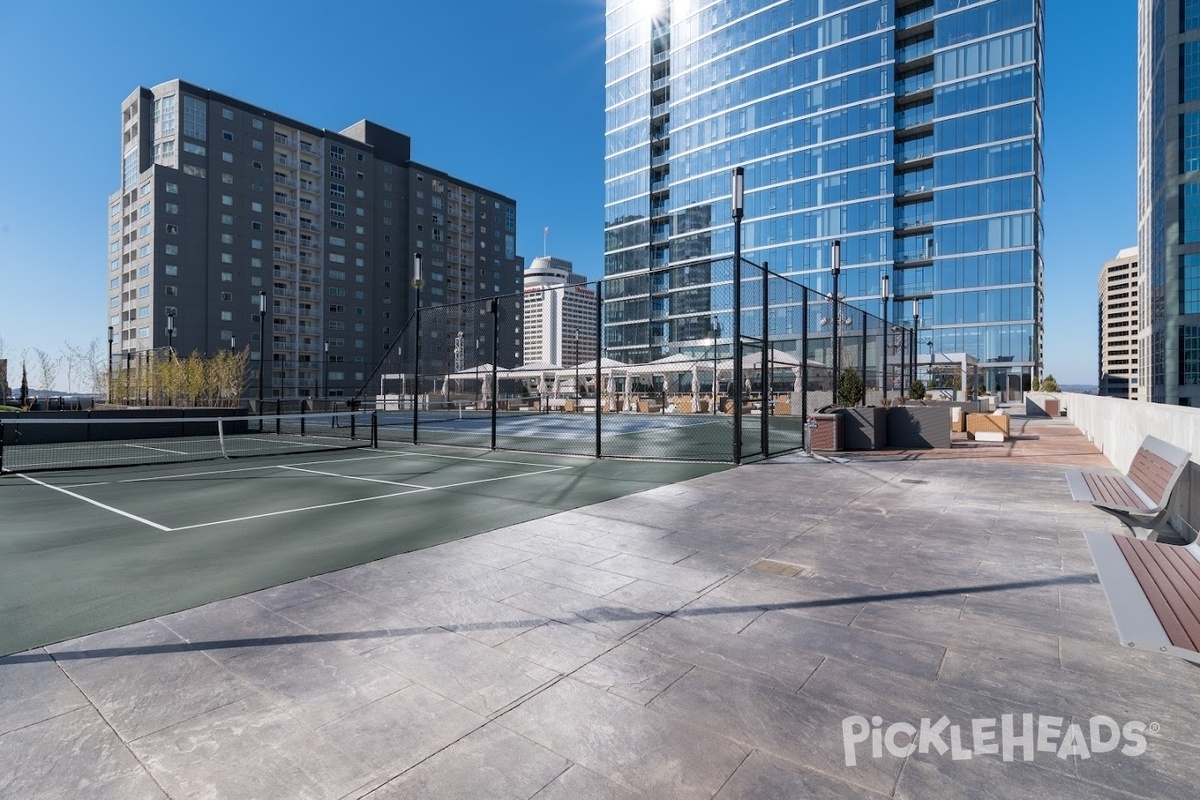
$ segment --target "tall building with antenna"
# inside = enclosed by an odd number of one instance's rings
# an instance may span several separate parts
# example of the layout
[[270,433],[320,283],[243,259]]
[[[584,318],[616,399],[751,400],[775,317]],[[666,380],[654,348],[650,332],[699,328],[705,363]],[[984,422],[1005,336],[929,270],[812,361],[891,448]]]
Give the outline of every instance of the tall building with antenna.
[[574,273],[572,262],[551,256],[534,258],[525,272],[523,310],[524,352],[527,363],[537,362],[564,367],[574,366],[595,359],[596,345],[597,298],[594,290],[583,276]]

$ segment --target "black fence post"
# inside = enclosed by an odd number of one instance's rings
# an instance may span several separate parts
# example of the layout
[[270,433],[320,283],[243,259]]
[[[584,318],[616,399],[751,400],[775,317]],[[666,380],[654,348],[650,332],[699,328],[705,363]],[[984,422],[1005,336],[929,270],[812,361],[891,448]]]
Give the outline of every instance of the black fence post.
[[493,317],[492,338],[491,408],[490,433],[490,445],[492,450],[497,449],[498,401],[498,350],[500,297],[498,296],[491,300],[491,308]]
[[414,357],[412,406],[412,441],[415,445],[418,441],[418,405],[420,373],[420,348],[421,344],[420,335],[420,289],[418,285],[417,294],[417,307],[415,312],[414,325],[415,342],[414,347]]
[[602,417],[601,400],[603,392],[601,360],[603,349],[602,337],[603,333],[603,281],[598,280],[596,286],[596,340],[595,357],[596,361],[594,394],[595,402],[595,457],[598,459],[602,457]]
[[306,433],[305,404],[304,405],[303,400],[300,405],[300,435],[305,437]]
[[281,432],[282,399],[283,398],[277,398],[276,403],[276,410],[275,431],[278,436]]
[[859,404],[865,407],[866,403],[867,373],[867,352],[868,330],[868,313],[864,310],[862,314],[863,329],[862,338],[861,365],[860,370],[863,389],[863,394]]
[[371,447],[376,448],[378,447],[378,411],[376,410],[371,412],[371,424],[370,429],[371,443]]
[[801,398],[801,415],[805,425],[808,420],[807,388],[809,384],[808,373],[809,349],[808,339],[809,317],[809,299],[807,287],[802,287],[802,339],[800,360],[801,364],[801,384],[800,388]]
[[768,444],[771,391],[771,377],[769,330],[769,263],[764,261],[762,265],[762,336],[761,367],[760,371],[762,376],[760,422],[762,455],[764,459],[768,458],[770,453]]

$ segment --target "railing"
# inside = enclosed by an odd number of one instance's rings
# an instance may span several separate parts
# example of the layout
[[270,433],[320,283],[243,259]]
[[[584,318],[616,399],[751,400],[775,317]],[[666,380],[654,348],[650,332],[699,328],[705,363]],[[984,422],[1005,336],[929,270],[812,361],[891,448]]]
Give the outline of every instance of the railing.
[[930,103],[901,111],[896,113],[894,117],[894,124],[896,128],[909,128],[918,126],[932,122],[934,116],[932,103]]
[[297,218],[288,216],[275,215],[273,219],[274,224],[282,226],[295,227],[297,223]]
[[912,141],[897,147],[895,153],[895,160],[901,162],[926,158],[932,156],[934,152],[934,146],[932,137]]
[[931,37],[907,45],[896,50],[896,62],[902,62],[916,60],[932,53],[934,48],[933,38]]
[[932,19],[934,15],[934,6],[930,5],[922,9],[903,15],[896,20],[896,29],[902,30],[914,27]]
[[903,79],[896,84],[895,91],[896,95],[906,95],[926,90],[932,88],[934,81],[934,73],[931,71],[914,74]]

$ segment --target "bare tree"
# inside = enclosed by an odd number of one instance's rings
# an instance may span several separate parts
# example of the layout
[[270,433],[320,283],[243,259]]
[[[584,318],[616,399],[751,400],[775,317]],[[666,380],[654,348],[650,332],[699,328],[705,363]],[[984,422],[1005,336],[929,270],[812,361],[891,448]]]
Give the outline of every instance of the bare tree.
[[40,384],[44,396],[48,396],[54,389],[54,383],[56,382],[60,361],[39,348],[34,348],[33,352],[37,363]]
[[86,349],[82,350],[82,356],[84,367],[84,374],[91,394],[97,395],[106,390],[108,379],[108,368],[105,362],[105,356],[101,341],[97,336],[89,341]]

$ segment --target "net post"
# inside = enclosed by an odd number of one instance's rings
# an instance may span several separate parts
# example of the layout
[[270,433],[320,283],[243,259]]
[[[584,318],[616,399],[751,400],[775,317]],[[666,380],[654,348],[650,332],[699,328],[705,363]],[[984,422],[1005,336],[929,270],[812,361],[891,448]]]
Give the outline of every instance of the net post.
[[217,427],[220,452],[221,458],[228,459],[225,443],[223,426],[224,418],[218,417],[217,420]]
[[4,443],[5,433],[3,421],[0,421],[0,473],[3,473],[3,463]]
[[302,437],[306,435],[305,402],[302,398],[300,405],[300,434]]
[[378,447],[378,411],[372,411],[371,418],[371,447],[376,448]]
[[281,434],[281,412],[282,398],[276,398],[275,429],[276,436]]
[[603,335],[603,280],[598,280],[596,284],[596,321],[595,332],[596,338],[595,359],[596,363],[594,389],[595,407],[594,454],[597,459],[602,458],[602,415],[601,400],[604,386],[602,375]]
[[355,412],[351,411],[350,416],[350,440],[356,440],[356,416]]

